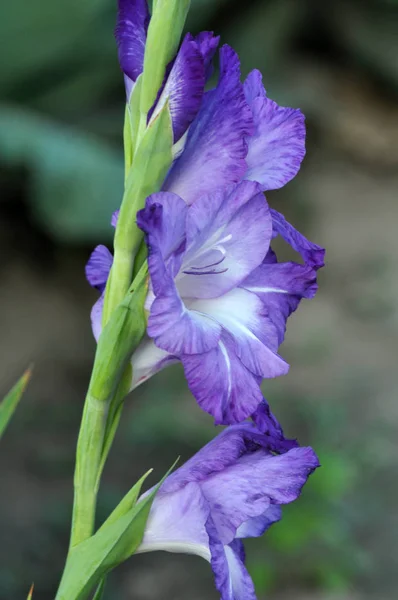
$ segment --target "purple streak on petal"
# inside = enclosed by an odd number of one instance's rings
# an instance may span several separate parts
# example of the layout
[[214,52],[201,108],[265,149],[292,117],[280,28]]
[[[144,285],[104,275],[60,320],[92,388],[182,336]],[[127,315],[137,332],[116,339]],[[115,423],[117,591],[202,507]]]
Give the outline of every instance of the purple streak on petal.
[[260,80],[261,74],[257,71],[253,71],[245,83],[245,95],[252,111],[255,128],[254,134],[248,139],[247,170],[245,178],[251,180],[257,181],[261,184],[263,191],[277,189],[289,182],[297,173],[305,154],[305,132],[304,117],[300,110],[281,107],[266,96]]
[[294,501],[299,495],[308,477],[319,465],[319,461],[311,448],[293,448],[287,453],[277,456],[271,455],[261,449],[243,456],[234,464],[227,467],[221,472],[208,477],[201,485],[201,489],[211,508],[212,517],[221,541],[225,544],[230,543],[234,538],[239,527],[251,518],[260,516],[273,504],[285,504]]
[[297,440],[293,439],[286,439],[281,426],[276,418],[271,411],[267,402],[264,398],[258,406],[256,410],[251,416],[256,426],[265,436],[269,441],[269,447],[275,452],[284,453],[293,448],[298,446]]
[[[257,184],[243,181],[237,186],[198,198],[191,206],[187,215],[187,249],[184,259],[182,269],[187,276],[179,278],[178,288],[183,297],[196,298],[214,298],[226,293],[233,288],[261,263],[268,250],[272,232],[272,224],[267,204]],[[220,268],[212,268],[220,264]],[[200,278],[195,276],[201,274]]]
[[282,214],[271,208],[274,236],[279,235],[296,251],[300,253],[305,263],[315,269],[318,269],[324,266],[325,249],[316,244],[311,242],[300,233],[286,220]]
[[266,97],[266,93],[262,81],[262,75],[260,71],[255,69],[250,72],[246,79],[244,83],[244,91],[246,100],[250,106],[255,99],[260,97]]
[[205,75],[206,80],[208,80],[212,74],[213,71],[212,62],[214,56],[220,40],[220,36],[214,36],[213,32],[203,31],[205,32],[201,32],[194,38],[199,48],[204,61]]
[[86,265],[85,270],[86,277],[90,285],[98,290],[102,293],[105,289],[108,278],[113,261],[113,257],[109,250],[103,245],[99,245],[93,251]]
[[177,56],[170,69],[166,81],[159,94],[154,106],[154,110],[151,110],[148,116],[150,118],[158,114],[168,99],[172,121],[174,136],[174,142],[178,141],[186,131],[199,111],[202,101],[205,83],[205,70],[203,58],[198,45],[189,32],[185,37]]
[[264,307],[268,318],[275,326],[277,334],[277,347],[283,342],[286,326],[286,322],[291,313],[297,309],[299,303],[302,298],[312,298],[317,291],[316,272],[313,268],[292,262],[268,264],[264,263],[250,274],[240,287],[258,296]]
[[209,539],[209,544],[211,555],[211,564],[215,578],[215,584],[217,589],[221,596],[221,600],[256,600],[254,586],[250,576],[244,564],[244,551],[242,542],[239,540],[234,540],[230,545],[225,545],[220,541],[216,527],[210,515],[206,523],[206,529]]
[[119,61],[122,70],[129,79],[134,83],[143,70],[144,56],[148,25],[150,17],[147,0],[118,0],[118,10],[117,23],[115,31],[115,36],[117,41]]
[[184,151],[174,164],[165,183],[164,189],[177,193],[189,204],[202,195],[239,181],[246,171],[245,159],[247,151],[246,137],[252,133],[253,127],[251,112],[244,98],[243,87],[240,81],[240,70],[238,56],[229,46],[223,46],[220,51],[220,76],[217,88],[205,94],[201,108],[189,131]]
[[273,524],[282,519],[282,511],[280,506],[271,504],[263,514],[256,517],[254,517],[243,523],[238,528],[235,536],[239,538],[256,537],[260,537]]
[[137,222],[139,226],[146,234],[148,249],[148,265],[152,284],[156,297],[151,306],[147,329],[148,335],[154,339],[157,346],[172,354],[206,352],[217,345],[221,332],[221,327],[212,319],[195,311],[187,310],[178,294],[174,281],[174,268],[179,262],[179,255],[175,257],[184,241],[186,204],[175,194],[161,192],[148,198],[146,204],[146,208],[137,213]]
[[257,295],[242,288],[235,288],[223,296],[209,300],[199,300],[191,304],[198,310],[209,315],[222,325],[224,329],[229,335],[234,352],[246,368],[256,375],[265,378],[271,378],[286,374],[289,368],[288,364],[276,353],[279,345],[278,331],[274,323],[267,313],[261,300]]
[[228,335],[223,334],[216,348],[202,355],[184,355],[180,358],[183,364],[189,388],[202,409],[213,416],[216,424],[231,424],[241,422],[253,413],[262,399],[262,394],[259,388],[260,378],[247,369],[239,359],[235,351],[234,344]]

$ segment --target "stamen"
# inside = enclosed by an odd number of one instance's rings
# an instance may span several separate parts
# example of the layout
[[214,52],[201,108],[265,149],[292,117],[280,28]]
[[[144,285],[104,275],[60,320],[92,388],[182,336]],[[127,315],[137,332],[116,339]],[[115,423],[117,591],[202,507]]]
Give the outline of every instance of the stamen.
[[228,271],[228,267],[224,269],[218,271],[214,269],[209,271],[194,271],[184,270],[183,272],[184,274],[193,275],[207,275],[220,274],[224,273]]

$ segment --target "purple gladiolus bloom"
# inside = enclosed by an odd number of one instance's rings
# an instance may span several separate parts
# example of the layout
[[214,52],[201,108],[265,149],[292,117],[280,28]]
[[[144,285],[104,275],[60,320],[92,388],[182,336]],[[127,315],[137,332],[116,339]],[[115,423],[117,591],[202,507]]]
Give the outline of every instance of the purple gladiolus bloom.
[[[314,264],[321,249],[309,242],[284,220],[284,229],[279,228],[277,219],[270,211],[258,183],[244,181],[237,185],[199,198],[189,206],[176,194],[161,192],[148,198],[145,209],[137,214],[138,225],[145,231],[149,252],[148,262],[151,281],[146,306],[149,313],[147,336],[133,355],[134,375],[132,388],[168,364],[180,360],[183,364],[189,387],[201,407],[212,415],[218,425],[240,422],[255,413],[263,398],[259,385],[262,379],[285,374],[289,365],[276,353],[284,337],[287,317],[297,308],[300,298],[313,298],[317,288]],[[86,274],[91,284],[103,293],[112,263],[112,255],[104,246],[98,246],[87,265]],[[295,246],[311,264],[279,263],[270,247],[271,239],[279,233],[289,240],[293,235]],[[93,330],[98,339],[101,328],[102,295],[92,311]]]
[[138,552],[157,550],[195,554],[201,556],[210,562],[214,573],[215,583],[222,600],[255,600],[256,596],[252,580],[245,566],[245,557],[242,538],[261,536],[270,526],[281,518],[281,505],[295,501],[308,477],[320,465],[312,448],[294,448],[279,456],[274,454],[268,442],[254,426],[247,423],[227,428],[178,470],[168,477],[161,487],[152,505],[143,540]]

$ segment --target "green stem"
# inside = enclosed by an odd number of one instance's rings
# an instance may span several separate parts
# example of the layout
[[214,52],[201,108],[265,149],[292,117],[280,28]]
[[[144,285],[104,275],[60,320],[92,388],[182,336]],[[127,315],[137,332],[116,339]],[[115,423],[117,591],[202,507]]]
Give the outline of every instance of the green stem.
[[134,263],[134,255],[130,248],[127,249],[115,243],[114,250],[114,257],[111,272],[107,282],[106,293],[103,311],[102,322],[103,327],[106,325],[114,309],[118,306],[125,296],[131,283]]
[[89,391],[86,398],[78,441],[76,457],[77,455],[74,483],[74,501],[70,544],[71,548],[91,536],[94,530],[97,493],[98,489],[97,480],[97,475],[101,461],[102,450],[107,420],[108,403],[94,397]]
[[115,434],[120,413],[120,406],[129,389],[132,376],[130,358],[145,333],[145,324],[144,303],[147,291],[146,281],[147,275],[147,265],[144,263],[129,289],[127,295],[114,312],[99,338],[92,374],[84,408],[77,446],[74,484],[75,488],[70,547],[74,547],[92,535],[94,529],[96,501],[100,478],[105,461]]

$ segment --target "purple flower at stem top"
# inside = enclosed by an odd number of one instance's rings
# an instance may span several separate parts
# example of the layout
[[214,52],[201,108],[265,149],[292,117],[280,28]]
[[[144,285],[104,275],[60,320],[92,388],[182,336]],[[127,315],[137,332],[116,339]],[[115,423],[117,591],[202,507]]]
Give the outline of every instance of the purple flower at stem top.
[[319,465],[318,459],[310,447],[296,447],[281,455],[275,455],[266,438],[252,425],[245,423],[228,427],[184,465],[166,479],[154,500],[147,523],[143,540],[138,552],[162,550],[200,555],[211,563],[217,588],[223,600],[255,600],[256,596],[252,580],[245,566],[244,538],[261,536],[270,526],[281,518],[281,506],[297,499],[308,477]]
[[[201,104],[206,82],[212,71],[211,62],[219,42],[219,38],[214,36],[212,32],[203,32],[195,37],[188,33],[185,37],[178,53],[174,60],[168,65],[163,83],[155,103],[148,115],[148,120],[155,117],[168,99],[171,113],[175,143],[179,140],[186,131],[198,112]],[[119,0],[117,23],[115,34],[118,46],[119,62],[124,75],[127,99],[129,100],[137,80],[143,71],[146,40],[150,18],[150,14],[146,0]]]

